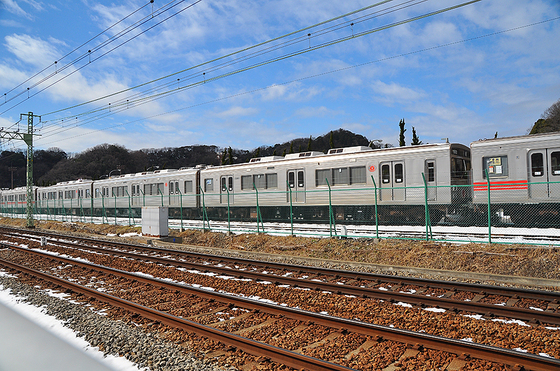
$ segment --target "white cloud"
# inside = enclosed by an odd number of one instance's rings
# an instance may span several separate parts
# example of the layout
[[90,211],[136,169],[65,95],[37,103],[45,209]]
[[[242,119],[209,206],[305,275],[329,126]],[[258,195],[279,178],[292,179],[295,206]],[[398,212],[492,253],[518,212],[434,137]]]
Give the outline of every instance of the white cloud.
[[396,83],[391,83],[387,84],[381,81],[377,81],[373,83],[372,87],[374,91],[377,95],[376,99],[391,105],[398,102],[405,103],[411,103],[418,100],[426,97],[425,93],[419,89],[413,89],[402,86]]
[[299,116],[307,118],[316,117],[321,117],[330,116],[330,117],[338,115],[343,114],[343,111],[337,111],[329,109],[326,106],[314,107],[307,106],[309,107],[304,107],[299,109],[295,111],[296,116]]
[[8,51],[14,54],[19,60],[36,68],[42,68],[49,65],[58,59],[59,53],[52,43],[47,42],[39,38],[37,38],[27,35],[21,35],[13,34],[15,35],[6,36],[6,47]]
[[255,108],[247,108],[236,106],[228,109],[224,111],[218,112],[214,115],[220,118],[226,119],[234,117],[245,116],[251,116],[257,114],[259,110]]
[[31,18],[30,17],[14,0],[2,0],[0,3],[0,9],[4,8],[5,9],[11,13],[16,14],[14,15],[22,16],[27,18]]
[[[4,64],[0,64],[0,87],[10,89],[27,79],[28,75],[19,70]],[[2,102],[4,99],[2,96]]]

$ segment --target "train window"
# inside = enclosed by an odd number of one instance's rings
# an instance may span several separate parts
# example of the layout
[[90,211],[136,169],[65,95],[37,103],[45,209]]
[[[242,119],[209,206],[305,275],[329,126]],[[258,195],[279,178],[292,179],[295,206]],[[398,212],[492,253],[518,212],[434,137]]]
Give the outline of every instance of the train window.
[[332,170],[333,174],[333,185],[347,184],[349,183],[348,168],[335,168]]
[[180,192],[179,187],[179,183],[177,180],[175,183],[175,193],[179,194]]
[[169,182],[169,193],[170,195],[175,193],[174,186],[174,182]]
[[382,183],[390,183],[390,168],[388,164],[383,164],[381,170]]
[[226,177],[222,177],[221,180],[221,192],[227,192],[227,179]]
[[152,184],[144,184],[144,195],[152,195]]
[[304,172],[301,170],[299,170],[297,175],[298,187],[300,188],[304,187]]
[[427,163],[426,161],[427,182],[434,182],[435,180],[435,162],[433,161],[428,161]]
[[265,174],[256,174],[254,175],[253,176],[253,181],[257,189],[265,189],[266,187],[266,179],[264,175]]
[[277,174],[275,173],[269,173],[267,174],[266,175],[266,179],[267,189],[273,188],[277,188],[278,186]]
[[228,179],[228,187],[230,192],[233,191],[233,176],[230,176]]
[[470,162],[471,161],[460,158],[452,158],[451,165],[451,177],[457,179],[466,179],[468,178],[468,174],[470,170]]
[[332,173],[331,169],[322,169],[320,170],[316,170],[316,186],[326,186],[327,184],[327,179],[329,183],[333,183],[331,177]]
[[362,167],[351,167],[350,170],[350,184],[365,184],[366,182],[366,170],[365,166],[360,166]]
[[90,189],[86,189],[85,193],[85,197],[87,198],[91,198],[91,193]]
[[188,180],[184,182],[184,192],[187,193],[193,193],[193,182],[192,180]]
[[213,179],[211,178],[206,178],[204,182],[205,188],[205,192],[213,192],[214,189],[213,184]]
[[[483,157],[483,170],[487,170],[490,177],[508,177],[508,161],[507,156],[494,156],[492,157]],[[483,177],[486,178],[485,174],[483,172]]]
[[161,195],[159,194],[163,195],[164,193],[164,183],[157,183],[156,185],[155,183],[156,189],[157,189],[156,194]]
[[241,177],[241,188],[242,190],[253,189],[252,176],[250,175],[246,175]]
[[403,183],[404,179],[404,172],[403,170],[404,168],[402,163],[398,163],[394,165],[394,175],[395,183]]
[[551,174],[554,176],[560,176],[560,151],[556,151],[558,152],[552,152],[551,155]]
[[531,172],[533,177],[540,177],[544,175],[544,157],[542,153],[535,153],[531,154]]
[[289,171],[291,172],[288,172],[288,183],[290,188],[294,188],[295,186],[295,175],[293,171]]

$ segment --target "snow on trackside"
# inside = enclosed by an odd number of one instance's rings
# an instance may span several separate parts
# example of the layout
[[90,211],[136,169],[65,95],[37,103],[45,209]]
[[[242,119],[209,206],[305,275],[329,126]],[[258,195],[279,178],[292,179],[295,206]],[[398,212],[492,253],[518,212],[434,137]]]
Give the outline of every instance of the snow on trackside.
[[[11,289],[5,289],[3,285],[0,285],[0,303],[12,309],[22,316],[28,319],[42,328],[85,352],[90,356],[112,369],[120,371],[130,371],[149,370],[146,368],[140,369],[131,362],[123,357],[119,357],[112,355],[106,355],[100,351],[98,347],[92,347],[83,337],[79,337],[74,331],[64,326],[63,322],[59,321],[53,316],[46,314],[44,307],[38,307],[22,302],[21,298],[11,294]],[[0,276],[10,276],[0,271]],[[51,292],[48,295],[61,297]]]

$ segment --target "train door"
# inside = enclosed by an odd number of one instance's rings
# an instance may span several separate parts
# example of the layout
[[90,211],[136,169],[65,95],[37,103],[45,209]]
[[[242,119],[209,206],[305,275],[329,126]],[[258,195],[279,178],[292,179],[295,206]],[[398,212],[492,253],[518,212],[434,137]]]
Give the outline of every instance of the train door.
[[549,197],[558,199],[560,196],[560,147],[555,149],[550,149],[547,151],[548,157],[549,163],[548,161],[549,178],[551,183],[549,183]]
[[[287,175],[288,185],[291,190],[290,195],[291,193],[291,201],[297,203],[304,203],[306,195],[305,174],[304,169],[295,169],[293,170],[288,170]],[[290,201],[288,197],[288,202]]]
[[560,184],[553,183],[560,181],[560,149],[540,149],[529,151],[529,172],[528,176],[529,188],[529,198],[536,199],[545,199],[556,196],[560,194]]
[[436,177],[436,163],[434,159],[430,159],[425,161],[425,169],[424,174],[426,182],[427,188],[427,197],[428,201],[435,201],[437,198],[437,191],[436,184],[437,186]]
[[380,162],[380,174],[381,178],[380,185],[381,190],[380,197],[382,201],[404,201],[406,195],[405,184],[404,161],[392,161],[388,162]]
[[132,195],[132,204],[135,206],[142,206],[143,204],[142,202],[143,198],[141,193],[140,186],[139,184],[133,184],[132,187],[131,191]]
[[169,196],[168,195],[169,201],[169,205],[172,206],[179,206],[181,202],[180,197],[179,181],[177,180],[170,180],[168,184]]
[[[229,204],[233,204],[234,199],[233,184],[233,176],[221,176],[220,181],[220,203],[224,204],[228,204],[228,196],[229,198]],[[229,191],[229,196],[228,194]]]

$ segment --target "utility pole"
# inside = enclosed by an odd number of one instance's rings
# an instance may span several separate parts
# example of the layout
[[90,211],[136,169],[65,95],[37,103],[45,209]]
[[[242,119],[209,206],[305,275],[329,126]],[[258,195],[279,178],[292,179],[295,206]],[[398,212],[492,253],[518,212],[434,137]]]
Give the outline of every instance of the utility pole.
[[34,117],[38,117],[40,121],[40,116],[32,115],[34,113],[30,112],[26,114],[20,114],[20,122],[24,116],[27,116],[27,133],[20,133],[19,131],[13,132],[7,132],[0,128],[0,138],[11,140],[15,139],[22,140],[27,144],[27,158],[26,181],[27,181],[26,188],[27,214],[27,228],[34,228],[33,209],[33,134],[33,121]]
[[11,173],[11,188],[9,189],[14,189],[14,171],[18,170],[16,169],[18,168],[10,166],[9,168],[8,166],[8,171],[12,172]]

